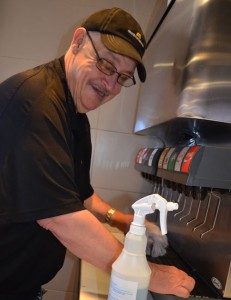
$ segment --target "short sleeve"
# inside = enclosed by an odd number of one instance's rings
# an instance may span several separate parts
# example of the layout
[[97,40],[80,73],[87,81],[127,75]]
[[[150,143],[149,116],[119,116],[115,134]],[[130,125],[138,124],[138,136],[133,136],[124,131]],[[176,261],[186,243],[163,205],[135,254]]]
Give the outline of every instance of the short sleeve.
[[[4,155],[1,164],[1,180],[0,184],[1,192],[1,199],[0,210],[1,222],[19,222],[35,220],[85,209],[80,199],[80,193],[77,187],[75,169],[75,165],[73,155],[74,146],[66,111],[65,102],[60,100],[62,97],[56,93],[47,93],[43,91],[37,99],[30,99],[28,95],[28,100],[21,103],[22,94],[18,95],[4,113],[4,123],[5,129],[15,133],[14,138]],[[25,99],[27,89],[24,88],[23,93]]]

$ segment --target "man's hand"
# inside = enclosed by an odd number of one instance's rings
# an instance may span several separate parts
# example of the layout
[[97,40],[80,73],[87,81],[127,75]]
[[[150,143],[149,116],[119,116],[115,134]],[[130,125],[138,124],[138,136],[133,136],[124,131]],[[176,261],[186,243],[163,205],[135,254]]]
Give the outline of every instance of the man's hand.
[[166,235],[162,235],[160,230],[158,226],[153,223],[146,220],[145,225],[146,225],[147,245],[146,250],[146,254],[151,256],[154,257],[162,256],[166,253],[166,249],[168,245],[168,243]]
[[193,289],[195,284],[195,280],[191,277],[181,270],[175,267],[155,264],[149,262],[149,265],[152,271],[150,283],[149,287],[150,291],[161,294],[170,294],[175,295],[179,297],[186,298],[190,296],[190,293]]

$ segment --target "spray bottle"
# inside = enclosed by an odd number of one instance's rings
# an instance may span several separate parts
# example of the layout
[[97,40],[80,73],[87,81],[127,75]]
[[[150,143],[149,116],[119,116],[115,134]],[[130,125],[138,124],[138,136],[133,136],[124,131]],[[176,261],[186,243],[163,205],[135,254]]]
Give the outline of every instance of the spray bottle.
[[129,231],[126,235],[123,249],[120,255],[112,265],[112,269],[108,299],[109,300],[145,300],[147,297],[151,271],[146,258],[146,252],[147,238],[145,233],[146,229],[144,224],[146,215],[152,213],[157,209],[160,211],[160,226],[162,234],[167,234],[167,212],[178,209],[178,203],[169,202],[158,194],[152,194],[141,199],[135,202],[132,206],[134,210],[134,218]]

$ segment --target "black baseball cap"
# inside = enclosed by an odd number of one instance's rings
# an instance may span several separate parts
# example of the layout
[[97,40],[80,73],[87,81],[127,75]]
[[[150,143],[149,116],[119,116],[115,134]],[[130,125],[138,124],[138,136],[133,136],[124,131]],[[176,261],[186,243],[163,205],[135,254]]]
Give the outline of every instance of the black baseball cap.
[[101,38],[103,43],[107,49],[114,52],[131,58],[137,61],[137,69],[140,80],[144,82],[146,78],[146,72],[142,58],[144,54],[146,47],[146,43],[144,35],[140,26],[134,18],[130,14],[123,10],[115,7],[116,8],[100,10],[90,16],[80,25],[88,31],[96,31],[101,33]]

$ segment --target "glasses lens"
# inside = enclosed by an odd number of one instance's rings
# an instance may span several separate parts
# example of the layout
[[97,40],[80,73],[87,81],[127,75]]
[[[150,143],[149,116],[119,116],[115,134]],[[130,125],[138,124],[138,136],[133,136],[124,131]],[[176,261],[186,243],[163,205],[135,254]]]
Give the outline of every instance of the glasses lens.
[[135,84],[134,78],[122,73],[118,73],[117,70],[113,64],[109,62],[105,59],[101,58],[100,57],[97,61],[96,65],[99,70],[105,74],[109,76],[110,76],[116,73],[118,74],[117,82],[121,85],[127,87],[129,87]]
[[130,77],[125,74],[120,74],[117,80],[118,83],[123,86],[128,87],[134,84],[134,82],[133,78]]
[[112,75],[116,73],[117,71],[115,67],[109,62],[106,60],[102,58],[100,58],[97,62],[97,66],[100,70],[101,71],[105,74],[108,75]]

